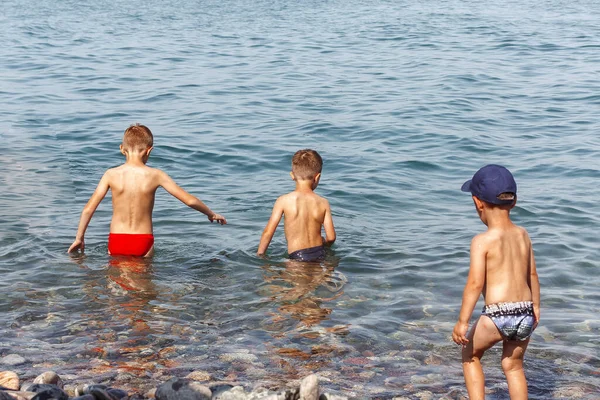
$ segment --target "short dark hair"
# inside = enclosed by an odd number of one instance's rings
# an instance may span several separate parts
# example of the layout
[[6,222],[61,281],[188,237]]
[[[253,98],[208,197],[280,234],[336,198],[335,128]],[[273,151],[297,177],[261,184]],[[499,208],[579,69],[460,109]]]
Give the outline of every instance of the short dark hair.
[[502,201],[511,201],[515,200],[515,193],[509,192],[503,192],[498,195],[497,198]]
[[143,125],[136,123],[127,128],[125,131],[123,139],[123,147],[129,149],[137,149],[139,148],[144,150],[149,148],[153,146],[153,135],[149,128]]
[[292,159],[292,171],[296,179],[303,180],[313,179],[317,174],[321,173],[323,162],[321,157],[317,151],[310,149],[304,149],[296,152]]

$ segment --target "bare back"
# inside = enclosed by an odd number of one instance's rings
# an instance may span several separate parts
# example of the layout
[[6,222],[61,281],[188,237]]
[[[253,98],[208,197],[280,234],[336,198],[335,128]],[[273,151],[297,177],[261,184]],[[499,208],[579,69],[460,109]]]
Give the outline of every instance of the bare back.
[[283,196],[282,195],[284,220],[284,229],[288,247],[288,254],[298,250],[323,245],[321,231],[329,205],[327,201],[313,192],[308,193],[304,192],[295,191]]
[[500,229],[491,229],[480,235],[482,245],[485,246],[486,256],[485,286],[483,292],[486,304],[503,302],[532,301],[532,291],[530,285],[531,263],[532,255],[531,242],[525,229],[513,224],[509,227]]
[[110,233],[124,233],[147,234],[153,233],[152,218],[155,196],[160,180],[158,175],[160,171],[146,166],[141,166],[125,164],[107,171],[106,176],[112,195],[113,214],[110,229]]

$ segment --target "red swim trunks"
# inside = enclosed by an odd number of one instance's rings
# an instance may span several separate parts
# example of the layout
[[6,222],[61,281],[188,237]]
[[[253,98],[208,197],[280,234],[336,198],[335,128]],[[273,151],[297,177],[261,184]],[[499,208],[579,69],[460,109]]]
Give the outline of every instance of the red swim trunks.
[[108,250],[110,255],[117,256],[121,255],[124,256],[143,256],[147,254],[153,246],[154,240],[154,236],[151,234],[133,234],[109,233],[108,244]]

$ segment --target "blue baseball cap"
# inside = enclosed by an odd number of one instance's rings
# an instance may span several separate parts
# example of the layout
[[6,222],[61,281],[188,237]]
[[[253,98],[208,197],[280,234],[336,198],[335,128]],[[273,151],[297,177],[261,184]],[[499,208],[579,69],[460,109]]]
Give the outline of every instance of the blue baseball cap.
[[491,164],[483,167],[476,172],[472,179],[465,182],[462,186],[461,190],[465,192],[469,192],[481,200],[498,205],[509,205],[513,203],[515,199],[507,200],[502,200],[497,197],[503,193],[512,193],[516,196],[517,190],[517,186],[513,176],[509,170],[499,165]]

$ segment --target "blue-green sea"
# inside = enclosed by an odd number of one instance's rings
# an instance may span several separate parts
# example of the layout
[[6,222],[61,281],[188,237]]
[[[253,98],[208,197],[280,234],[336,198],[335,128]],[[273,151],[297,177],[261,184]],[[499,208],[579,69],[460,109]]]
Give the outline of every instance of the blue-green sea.
[[[20,366],[0,365],[0,370],[15,370],[24,382],[47,369],[56,370],[66,382],[107,382],[116,387],[143,391],[169,379],[200,370],[213,382],[284,388],[314,371],[324,391],[355,398],[466,399],[459,348],[450,340],[468,271],[470,238],[485,229],[461,184],[486,163],[504,164],[513,172],[518,184],[518,203],[511,215],[532,237],[541,284],[542,318],[524,358],[531,399],[598,399],[600,395],[600,92],[600,2],[588,0],[493,1],[215,0],[2,0],[0,20],[0,358],[13,353],[26,358]],[[228,219],[226,227],[215,224],[161,190],[154,209],[156,255],[149,261],[111,259],[106,252],[111,208],[110,195],[102,202],[87,231],[85,256],[67,256],[82,209],[105,170],[124,162],[119,147],[124,129],[136,121],[149,126],[156,140],[148,165],[165,170],[176,182]],[[288,266],[283,226],[278,229],[266,260],[254,255],[276,197],[295,188],[289,174],[292,154],[302,148],[316,148],[325,161],[318,193],[330,201],[338,237],[323,266]],[[501,349],[495,348],[484,359],[489,399],[509,399],[500,363]]]

